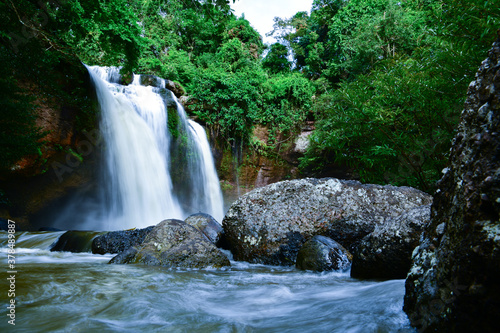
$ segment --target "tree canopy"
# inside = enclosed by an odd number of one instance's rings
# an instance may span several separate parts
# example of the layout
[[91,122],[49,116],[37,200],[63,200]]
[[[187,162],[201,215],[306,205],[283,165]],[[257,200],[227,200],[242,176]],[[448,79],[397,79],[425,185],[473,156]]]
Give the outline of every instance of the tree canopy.
[[499,7],[488,1],[470,0],[314,0],[310,12],[299,12],[288,18],[276,18],[272,34],[278,42],[268,47],[245,18],[234,15],[227,0],[8,0],[0,3],[0,58],[7,66],[2,69],[0,100],[6,111],[1,114],[2,141],[19,143],[2,147],[2,168],[7,168],[24,155],[38,152],[42,135],[35,126],[36,106],[26,96],[27,92],[20,83],[26,78],[36,79],[49,88],[51,79],[43,77],[63,59],[75,58],[89,64],[121,66],[124,73],[136,72],[154,74],[180,83],[189,95],[188,111],[202,121],[227,145],[248,145],[253,127],[259,124],[270,129],[269,146],[277,145],[277,136],[297,134],[305,120],[316,120],[316,129],[311,138],[310,147],[300,165],[303,175],[327,175],[332,164],[348,164],[363,181],[415,186],[430,192],[443,167],[469,82],[494,39],[500,22]]

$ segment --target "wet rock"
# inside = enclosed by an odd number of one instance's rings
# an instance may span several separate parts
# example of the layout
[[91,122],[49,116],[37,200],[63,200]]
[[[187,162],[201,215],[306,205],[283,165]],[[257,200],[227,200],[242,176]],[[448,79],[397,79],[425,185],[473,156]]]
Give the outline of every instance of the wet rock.
[[302,246],[297,255],[296,267],[303,270],[310,270],[318,272],[334,270],[340,270],[344,271],[350,268],[352,260],[352,255],[343,247],[341,245],[330,238],[322,236],[314,236]]
[[500,308],[500,112],[500,39],[495,42],[486,59],[481,65],[474,81],[470,84],[457,133],[453,141],[448,167],[444,171],[444,177],[439,181],[431,211],[431,221],[425,228],[420,245],[413,252],[413,265],[407,277],[404,309],[413,325],[423,332],[497,332]]
[[109,263],[140,263],[148,265],[162,266],[170,268],[204,268],[211,267],[218,268],[230,265],[229,259],[202,233],[194,227],[182,221],[173,219],[163,221],[157,225],[150,231],[141,245],[129,248],[112,259]]
[[412,253],[416,246],[418,246],[421,234],[426,223],[428,223],[430,218],[430,205],[425,205],[410,210],[394,218],[390,219],[381,225],[377,225],[372,233],[364,237],[358,246],[354,249],[352,253],[354,257],[351,270],[351,276],[355,278],[376,279],[405,279],[412,264]]
[[59,237],[57,241],[52,247],[50,251],[55,251],[78,252],[91,252],[93,239],[103,233],[102,232],[88,231],[67,231]]
[[138,252],[138,250],[136,246],[132,246],[123,251],[119,253],[114,257],[110,260],[109,264],[127,264],[133,262],[134,259]]
[[[162,88],[162,79],[156,76],[152,75],[142,74],[139,79],[140,84],[144,86],[150,86],[158,88]],[[183,87],[177,82],[172,81],[165,78],[165,88],[173,92],[176,97],[179,98],[185,95],[186,93]]]
[[194,227],[203,233],[212,243],[217,244],[222,238],[224,232],[222,227],[211,215],[203,213],[196,213],[198,214],[193,214],[186,218],[184,222]]
[[159,88],[161,88],[161,79],[158,77],[153,75],[149,75],[143,74],[141,75],[140,76],[140,84],[144,86],[151,86]]
[[186,92],[182,85],[177,82],[176,82],[169,80],[165,80],[165,87],[174,93],[174,94],[177,98],[181,98],[179,97],[186,95]]
[[92,243],[92,253],[98,254],[113,253],[118,253],[123,251],[130,247],[140,245],[144,240],[146,236],[153,228],[152,226],[146,228],[140,229],[117,231],[108,232],[95,238]]
[[318,179],[307,178],[299,180],[278,182],[252,191],[239,198],[230,208],[223,221],[223,227],[227,241],[235,259],[257,263],[277,265],[294,265],[299,247],[314,235],[322,235],[334,239],[351,251],[361,239],[372,232],[377,225],[383,224],[388,220],[416,207],[431,204],[432,197],[413,188],[375,185],[366,185],[356,181],[345,181],[332,178]]

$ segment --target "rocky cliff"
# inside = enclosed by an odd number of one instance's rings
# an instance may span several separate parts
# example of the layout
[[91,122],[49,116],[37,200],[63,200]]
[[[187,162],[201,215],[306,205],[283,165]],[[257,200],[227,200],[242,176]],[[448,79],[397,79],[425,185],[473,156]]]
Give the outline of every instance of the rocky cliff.
[[0,217],[13,219],[24,229],[37,229],[37,220],[42,220],[48,211],[55,209],[73,192],[92,187],[92,179],[96,179],[95,174],[98,152],[98,131],[97,102],[88,72],[81,62],[75,57],[67,56],[60,59],[54,67],[30,76],[17,76],[19,87],[27,96],[34,97],[33,105],[36,111],[36,124],[45,135],[42,139],[43,143],[38,155],[25,157],[19,161],[7,172],[0,173],[0,188],[3,192],[3,199],[0,203]]
[[423,332],[496,332],[500,307],[500,109],[500,38],[489,52],[488,57],[481,65],[474,81],[470,84],[457,135],[454,139],[448,167],[438,185],[431,211],[431,221],[426,227],[420,244],[413,253],[414,264],[407,277],[404,307],[413,325]]

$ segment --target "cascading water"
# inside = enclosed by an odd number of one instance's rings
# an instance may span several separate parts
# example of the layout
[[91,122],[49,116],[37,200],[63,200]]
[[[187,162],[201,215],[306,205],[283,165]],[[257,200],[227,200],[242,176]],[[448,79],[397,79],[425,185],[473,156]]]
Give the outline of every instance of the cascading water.
[[140,85],[140,75],[135,75],[133,83],[128,86],[123,86],[118,83],[119,79],[118,69],[93,66],[88,69],[96,88],[98,98],[101,108],[101,132],[104,140],[106,167],[103,182],[102,216],[105,229],[121,229],[133,227],[142,227],[155,224],[166,218],[175,218],[182,219],[192,213],[203,212],[211,215],[220,222],[223,216],[223,201],[219,183],[207,138],[202,127],[187,118],[184,110],[173,94],[165,88],[165,81],[155,77],[156,86]]

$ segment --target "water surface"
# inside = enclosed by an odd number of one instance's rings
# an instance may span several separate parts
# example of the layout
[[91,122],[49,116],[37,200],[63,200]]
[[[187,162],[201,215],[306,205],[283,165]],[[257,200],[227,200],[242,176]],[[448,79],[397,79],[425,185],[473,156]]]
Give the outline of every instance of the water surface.
[[[403,311],[404,279],[381,282],[351,279],[348,273],[318,273],[298,271],[294,268],[258,265],[232,261],[232,268],[217,270],[168,270],[163,268],[138,265],[107,265],[112,255],[97,255],[86,253],[50,252],[48,247],[61,233],[48,232],[30,233],[18,233],[16,264],[16,329],[7,323],[5,306],[0,326],[1,332],[220,332],[413,332]],[[2,265],[7,272],[7,232],[0,232]],[[0,283],[2,304],[9,304],[7,279]]]

